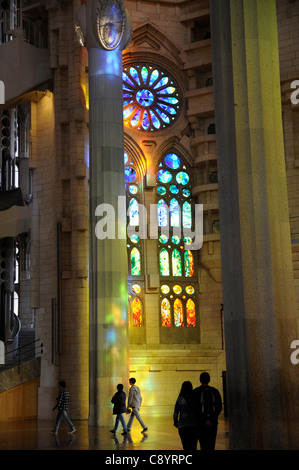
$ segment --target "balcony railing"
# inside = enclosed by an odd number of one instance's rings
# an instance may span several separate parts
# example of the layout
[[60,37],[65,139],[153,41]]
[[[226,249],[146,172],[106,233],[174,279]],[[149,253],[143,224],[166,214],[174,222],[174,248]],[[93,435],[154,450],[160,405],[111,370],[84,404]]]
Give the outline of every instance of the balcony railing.
[[22,13],[22,11],[18,9],[19,10],[3,10],[2,25],[0,24],[2,31],[2,42],[7,42],[15,38],[20,38],[26,42],[35,46],[41,48],[47,47],[46,41],[44,36],[41,32],[39,27],[38,20],[34,21]]

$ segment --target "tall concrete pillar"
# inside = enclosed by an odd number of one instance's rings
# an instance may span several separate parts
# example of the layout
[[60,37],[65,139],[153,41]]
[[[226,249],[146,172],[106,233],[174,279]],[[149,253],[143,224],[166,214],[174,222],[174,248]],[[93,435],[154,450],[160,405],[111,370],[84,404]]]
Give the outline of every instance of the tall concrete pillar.
[[298,369],[290,362],[291,342],[298,338],[296,318],[287,192],[283,140],[276,7],[275,0],[211,0],[211,26],[216,125],[221,237],[221,248],[228,396],[231,449],[294,449],[299,447],[298,420]]
[[76,25],[78,36],[88,49],[89,59],[89,105],[90,163],[90,262],[89,266],[90,306],[89,322],[90,326],[89,348],[90,352],[90,381],[89,424],[96,426],[106,425],[111,419],[111,397],[115,392],[117,383],[128,383],[128,374],[127,263],[126,236],[126,217],[117,218],[123,208],[118,206],[119,196],[125,196],[124,167],[124,140],[123,117],[122,76],[122,50],[129,42],[131,35],[131,25],[122,1],[88,0],[79,11]]

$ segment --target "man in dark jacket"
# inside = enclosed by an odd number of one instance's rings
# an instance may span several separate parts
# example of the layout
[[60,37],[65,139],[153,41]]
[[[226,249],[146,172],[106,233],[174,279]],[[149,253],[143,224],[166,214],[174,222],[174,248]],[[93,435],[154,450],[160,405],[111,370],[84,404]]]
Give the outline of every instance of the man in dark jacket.
[[113,414],[117,415],[116,416],[114,428],[110,431],[111,433],[115,434],[117,430],[120,421],[123,427],[123,431],[122,435],[127,434],[127,426],[123,415],[126,411],[126,395],[124,391],[123,393],[123,387],[122,383],[117,385],[117,390],[118,390],[112,398],[111,401],[114,405],[113,410]]
[[193,390],[195,406],[195,411],[197,426],[197,435],[200,445],[201,450],[206,451],[214,451],[218,426],[218,417],[222,410],[222,401],[220,393],[216,388],[209,386],[210,376],[208,372],[203,372],[200,377],[201,386],[196,388]]

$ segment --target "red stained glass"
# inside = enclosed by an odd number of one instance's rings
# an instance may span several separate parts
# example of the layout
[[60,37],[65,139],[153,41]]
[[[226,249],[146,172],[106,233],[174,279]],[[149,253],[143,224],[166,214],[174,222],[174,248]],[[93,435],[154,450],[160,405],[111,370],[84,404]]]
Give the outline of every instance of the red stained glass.
[[139,327],[143,325],[142,313],[142,309],[141,300],[137,297],[132,301],[131,306],[132,312],[133,326],[135,327]]
[[187,327],[195,327],[196,325],[196,318],[195,309],[195,305],[192,299],[188,299],[187,303],[186,304],[187,323]]
[[169,299],[165,298],[162,300],[161,307],[162,327],[170,327],[171,325],[171,311]]

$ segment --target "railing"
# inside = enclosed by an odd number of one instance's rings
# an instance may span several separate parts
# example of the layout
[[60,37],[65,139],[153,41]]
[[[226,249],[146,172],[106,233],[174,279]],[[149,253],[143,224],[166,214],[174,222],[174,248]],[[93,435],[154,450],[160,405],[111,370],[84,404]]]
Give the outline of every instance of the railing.
[[20,372],[20,368],[21,364],[37,357],[43,354],[43,343],[41,343],[39,339],[31,342],[17,348],[6,353],[5,364],[0,365],[0,372],[6,370],[15,366],[18,366],[18,372]]
[[3,32],[9,39],[16,38],[21,38],[28,43],[41,48],[46,46],[43,36],[39,30],[37,23],[33,21],[29,18],[21,13],[23,12],[19,10],[3,10]]

